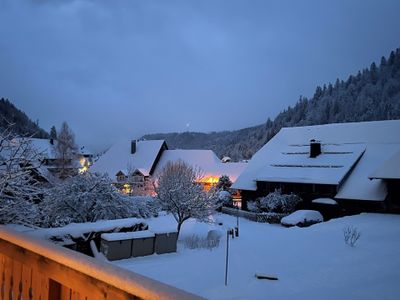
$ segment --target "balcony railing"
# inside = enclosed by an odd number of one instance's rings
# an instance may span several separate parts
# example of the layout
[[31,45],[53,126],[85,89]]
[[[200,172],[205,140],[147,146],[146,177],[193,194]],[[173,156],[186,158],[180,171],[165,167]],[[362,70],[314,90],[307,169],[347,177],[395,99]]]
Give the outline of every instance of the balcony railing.
[[117,267],[109,263],[100,261],[77,252],[53,244],[47,241],[35,238],[8,228],[0,226],[0,300],[17,300],[59,300],[80,300],[103,299],[114,300],[125,299],[203,299],[195,295],[132,272]]

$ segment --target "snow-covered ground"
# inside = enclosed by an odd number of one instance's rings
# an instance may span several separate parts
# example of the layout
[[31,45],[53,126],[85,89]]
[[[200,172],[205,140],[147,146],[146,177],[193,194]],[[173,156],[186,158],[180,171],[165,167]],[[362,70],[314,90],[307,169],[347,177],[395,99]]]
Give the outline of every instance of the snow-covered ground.
[[[240,218],[240,237],[230,240],[229,273],[228,286],[224,286],[225,256],[225,237],[218,248],[212,250],[204,249],[187,249],[179,242],[177,253],[149,256],[112,262],[119,266],[211,299],[363,299],[399,299],[400,291],[400,215],[362,214],[356,216],[346,217],[319,224],[306,228],[287,228],[277,225],[256,223]],[[225,215],[217,215],[218,220],[223,221],[224,226],[200,223],[190,220],[183,224],[180,240],[195,233],[205,237],[209,229],[234,227],[237,218]],[[362,235],[354,248],[344,244],[343,228],[350,225],[357,227]],[[175,222],[169,215],[145,221],[154,229],[175,228]],[[278,281],[255,279],[255,272],[279,277]]]

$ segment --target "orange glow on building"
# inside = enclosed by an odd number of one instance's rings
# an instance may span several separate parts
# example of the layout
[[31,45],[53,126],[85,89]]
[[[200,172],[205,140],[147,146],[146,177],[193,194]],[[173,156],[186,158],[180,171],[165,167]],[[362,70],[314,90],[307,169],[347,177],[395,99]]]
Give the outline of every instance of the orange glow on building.
[[219,179],[219,177],[211,176],[206,176],[208,177],[204,177],[199,180],[200,183],[214,184],[218,183]]
[[206,192],[207,191],[208,191],[218,183],[219,179],[219,177],[214,176],[210,175],[209,176],[205,176],[199,179],[197,182],[201,184]]

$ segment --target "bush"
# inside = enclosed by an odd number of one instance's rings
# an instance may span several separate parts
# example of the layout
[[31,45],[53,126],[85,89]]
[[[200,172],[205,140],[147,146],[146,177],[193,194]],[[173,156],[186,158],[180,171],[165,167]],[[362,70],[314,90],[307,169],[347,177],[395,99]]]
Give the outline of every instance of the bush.
[[183,239],[183,243],[186,249],[187,248],[192,249],[196,249],[203,248],[211,250],[214,248],[218,247],[220,242],[220,236],[213,236],[212,238],[208,237],[207,238],[203,238],[197,235],[194,234],[190,236]]
[[223,207],[221,206],[229,207],[233,207],[233,199],[231,193],[225,190],[221,190],[223,191],[219,191],[218,194],[217,206]]
[[345,243],[350,246],[353,247],[354,247],[356,243],[361,236],[361,232],[355,227],[351,226],[348,226],[343,229],[344,239]]
[[256,199],[258,200],[248,202],[248,210],[254,212],[265,212],[281,214],[290,214],[295,210],[297,206],[303,200],[297,195],[293,194],[282,194],[280,189],[268,194],[267,196]]
[[248,211],[256,213],[260,213],[261,211],[261,209],[259,207],[259,203],[256,199],[255,201],[248,201],[247,203],[247,207]]

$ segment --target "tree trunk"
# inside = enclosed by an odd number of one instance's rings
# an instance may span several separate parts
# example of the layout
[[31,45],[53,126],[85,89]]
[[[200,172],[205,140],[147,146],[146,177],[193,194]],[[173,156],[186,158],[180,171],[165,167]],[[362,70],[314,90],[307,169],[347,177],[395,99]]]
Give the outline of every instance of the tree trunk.
[[183,222],[178,222],[177,228],[178,234],[178,238],[179,236],[179,235],[181,228]]

